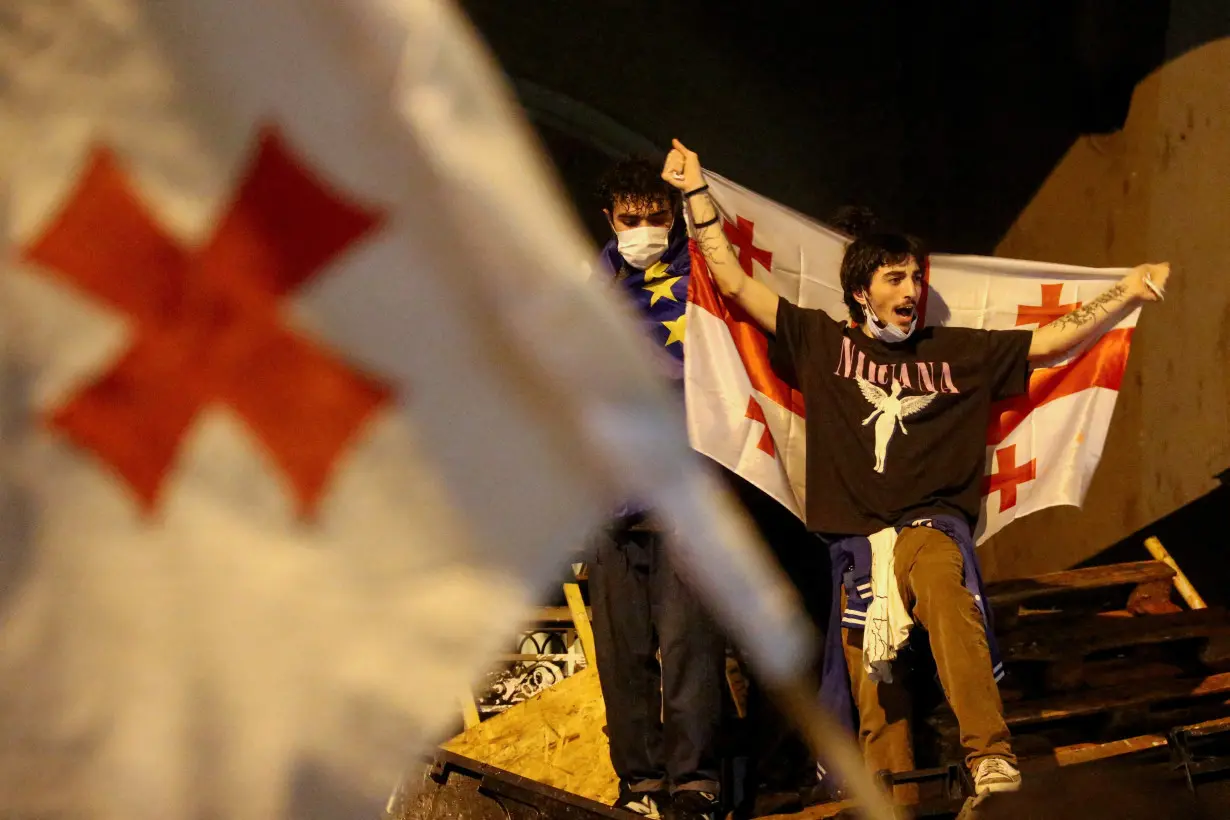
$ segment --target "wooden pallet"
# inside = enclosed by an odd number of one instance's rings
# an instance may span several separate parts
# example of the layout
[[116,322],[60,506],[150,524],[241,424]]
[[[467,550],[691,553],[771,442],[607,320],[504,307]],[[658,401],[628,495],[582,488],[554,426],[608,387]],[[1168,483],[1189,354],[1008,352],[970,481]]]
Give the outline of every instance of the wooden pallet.
[[[1014,734],[1014,746],[1023,757],[1054,757],[1061,748],[1120,744],[1133,738],[1150,737],[1173,726],[1230,716],[1230,613],[1221,608],[1183,609],[1171,594],[1174,569],[1157,560],[1132,563],[1072,570],[990,584],[987,594],[996,618],[997,636],[1007,675],[1001,688],[1005,701],[1005,717]],[[942,702],[920,721],[920,760],[931,762],[960,759],[957,728],[950,710]]]
[[[1159,560],[1063,571],[988,585],[987,595],[995,620],[998,641],[1008,675],[1003,684],[1006,720],[1013,731],[1013,745],[1031,779],[1071,766],[1126,758],[1155,760],[1168,769],[1168,732],[1186,725],[1196,736],[1202,731],[1223,731],[1230,720],[1230,615],[1223,608],[1184,609],[1174,591],[1175,569]],[[915,698],[922,706],[915,722],[917,766],[928,767],[962,760],[956,723],[936,686],[930,697]],[[825,804],[788,817],[794,820],[847,816],[848,804]],[[923,789],[918,796],[933,810],[942,812],[947,804],[939,794]]]

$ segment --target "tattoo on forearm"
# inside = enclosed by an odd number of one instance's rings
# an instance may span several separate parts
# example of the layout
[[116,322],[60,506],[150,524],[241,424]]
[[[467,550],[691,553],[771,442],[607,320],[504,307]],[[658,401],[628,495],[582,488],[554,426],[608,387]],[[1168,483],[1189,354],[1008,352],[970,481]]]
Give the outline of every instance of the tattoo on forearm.
[[723,247],[733,257],[734,251],[719,223],[698,231],[697,242],[706,259],[711,261],[718,261]]
[[[733,257],[734,251],[727,237],[720,221],[696,231],[697,244],[707,260],[713,262],[719,260],[723,247]],[[694,200],[702,200],[711,214],[700,220],[695,210],[692,210],[693,221],[704,221],[720,215],[715,202],[709,196],[707,192],[696,196]]]
[[1113,311],[1109,305],[1122,297],[1126,290],[1124,285],[1116,284],[1087,304],[1071,312],[1052,321],[1049,325],[1057,330],[1061,330],[1067,327],[1077,327],[1097,321],[1103,316],[1109,316]]

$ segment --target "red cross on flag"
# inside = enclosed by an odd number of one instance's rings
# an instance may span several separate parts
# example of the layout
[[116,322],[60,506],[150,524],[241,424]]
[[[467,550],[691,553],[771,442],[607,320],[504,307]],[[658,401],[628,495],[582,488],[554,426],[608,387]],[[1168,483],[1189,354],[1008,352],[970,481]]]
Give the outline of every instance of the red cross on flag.
[[[977,536],[980,543],[1019,516],[1050,506],[1081,504],[1102,450],[1126,364],[1138,311],[1132,311],[1110,330],[1063,359],[1034,367],[1027,394],[994,407],[988,434],[984,501]],[[805,420],[801,396],[776,377],[770,367],[765,336],[749,319],[722,299],[706,272],[703,258],[694,246],[688,310],[688,350],[685,362],[688,428],[693,447],[749,480],[802,518],[804,508]],[[1087,268],[976,256],[932,255],[922,305],[925,323],[994,329],[1032,328],[1078,307],[1116,282],[1126,270]],[[771,285],[782,296],[803,307],[818,308],[838,319],[849,319],[837,279],[846,239],[817,222],[711,173],[706,178],[726,225],[726,232],[745,271]]]
[[530,601],[623,498],[645,499],[686,536],[675,545],[719,614],[744,616],[745,647],[775,679],[806,662],[811,639],[772,571],[692,456],[672,399],[657,379],[652,346],[618,302],[588,281],[595,258],[491,64],[452,5],[434,0],[6,0],[0,43],[0,172],[5,253],[0,282],[0,803],[11,816],[108,820],[376,816],[399,774],[458,720],[458,696],[515,628]]

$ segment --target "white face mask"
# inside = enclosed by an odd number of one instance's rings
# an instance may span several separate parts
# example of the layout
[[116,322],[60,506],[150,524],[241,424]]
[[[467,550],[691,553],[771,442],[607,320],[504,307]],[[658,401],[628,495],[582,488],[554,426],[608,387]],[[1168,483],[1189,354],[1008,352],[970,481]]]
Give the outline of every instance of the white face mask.
[[867,328],[873,337],[887,343],[894,343],[901,342],[909,338],[916,329],[918,318],[917,307],[915,307],[908,330],[902,330],[894,323],[882,323],[875,314],[870,305],[870,299],[868,295],[864,308]]
[[644,270],[660,260],[669,245],[669,228],[645,226],[616,232],[618,250],[623,259],[633,268]]

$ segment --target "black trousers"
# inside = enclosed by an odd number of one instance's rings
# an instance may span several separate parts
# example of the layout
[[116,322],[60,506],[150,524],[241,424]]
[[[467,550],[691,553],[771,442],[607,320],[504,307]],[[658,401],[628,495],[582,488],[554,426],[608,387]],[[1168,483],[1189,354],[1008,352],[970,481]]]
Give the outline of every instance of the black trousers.
[[[595,646],[600,683],[605,702],[612,764],[622,783],[635,791],[695,789],[717,794],[721,761],[716,750],[721,722],[725,673],[725,639],[692,593],[671,567],[660,535],[654,532],[614,527],[600,534],[589,578]],[[661,649],[661,665],[655,654]]]

